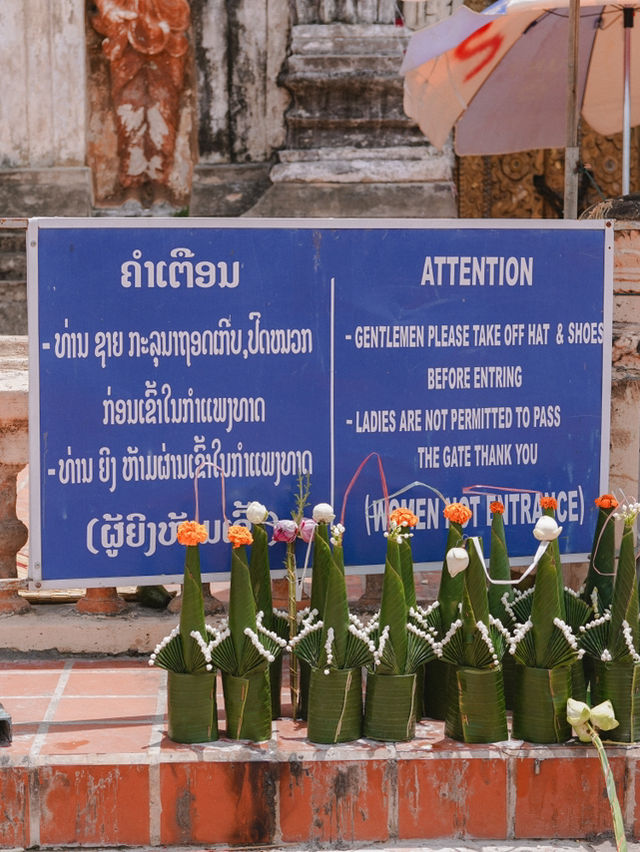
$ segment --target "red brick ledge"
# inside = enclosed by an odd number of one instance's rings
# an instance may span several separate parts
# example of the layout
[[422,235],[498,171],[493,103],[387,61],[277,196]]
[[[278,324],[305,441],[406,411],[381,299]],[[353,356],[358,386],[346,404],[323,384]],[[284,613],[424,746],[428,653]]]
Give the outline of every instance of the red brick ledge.
[[[448,838],[491,839],[556,838],[590,838],[611,832],[611,819],[599,761],[584,747],[486,747],[471,749],[450,744],[430,750],[359,744],[286,753],[273,741],[265,748],[222,742],[205,746],[160,748],[157,754],[57,755],[30,762],[26,757],[13,764],[4,752],[0,755],[0,797],[4,811],[0,834],[0,846],[127,845],[322,843],[388,842]],[[638,748],[612,746],[608,748],[629,837],[639,837],[637,793]]]

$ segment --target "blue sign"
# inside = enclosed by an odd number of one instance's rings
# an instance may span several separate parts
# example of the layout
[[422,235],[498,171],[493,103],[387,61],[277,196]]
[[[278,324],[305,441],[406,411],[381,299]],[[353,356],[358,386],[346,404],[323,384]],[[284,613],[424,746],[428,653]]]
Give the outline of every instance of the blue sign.
[[[29,308],[32,379],[31,417],[33,493],[32,574],[44,586],[122,585],[180,580],[183,555],[175,544],[177,524],[196,515],[195,477],[200,521],[208,526],[210,545],[201,548],[202,570],[209,579],[229,571],[228,523],[243,522],[246,503],[257,499],[269,508],[272,520],[292,515],[299,476],[311,478],[310,504],[332,502],[340,521],[344,498],[345,556],[352,571],[376,570],[384,563],[386,507],[409,506],[419,518],[412,546],[418,566],[441,565],[447,535],[442,500],[463,500],[474,513],[465,531],[483,536],[488,550],[491,500],[502,500],[509,552],[516,562],[528,561],[537,544],[531,535],[542,493],[557,497],[562,552],[575,559],[590,550],[595,518],[594,500],[607,486],[612,234],[603,222],[491,222],[195,220],[50,220],[35,220],[30,224]],[[275,544],[271,567],[282,568],[283,545]],[[381,461],[390,502],[386,503],[377,458]],[[355,482],[355,471],[373,453]]]

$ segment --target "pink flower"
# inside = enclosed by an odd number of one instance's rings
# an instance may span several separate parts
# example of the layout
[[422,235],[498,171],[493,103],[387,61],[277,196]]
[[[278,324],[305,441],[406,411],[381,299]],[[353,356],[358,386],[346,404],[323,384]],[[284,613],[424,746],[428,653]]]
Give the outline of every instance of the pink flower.
[[281,542],[290,543],[296,540],[298,529],[297,524],[292,520],[288,520],[280,520],[275,524],[273,534],[273,540]]
[[315,531],[316,523],[313,519],[307,518],[303,518],[300,523],[299,530],[300,537],[308,544],[313,538]]

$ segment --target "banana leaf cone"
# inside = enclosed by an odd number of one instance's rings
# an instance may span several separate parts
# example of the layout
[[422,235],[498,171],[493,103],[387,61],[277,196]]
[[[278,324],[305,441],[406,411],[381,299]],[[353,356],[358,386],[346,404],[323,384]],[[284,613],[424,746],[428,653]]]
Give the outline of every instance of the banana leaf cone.
[[407,573],[403,573],[402,558],[402,544],[390,535],[387,540],[387,548],[379,620],[379,630],[389,630],[388,642],[393,650],[393,665],[386,663],[383,670],[367,675],[366,687],[364,733],[368,738],[386,741],[404,741],[414,736],[417,709],[416,692],[416,678],[414,672],[407,672],[407,627],[408,607],[406,597],[409,578],[414,599],[413,568],[405,562]]
[[450,521],[444,560],[442,565],[438,599],[442,622],[443,633],[447,632],[452,622],[457,618],[458,606],[461,601],[464,582],[464,571],[452,577],[447,567],[446,554],[451,548],[463,546],[463,533],[461,524]]
[[188,545],[186,550],[181,609],[180,616],[180,635],[186,673],[194,672],[197,646],[190,634],[194,630],[198,631],[206,643],[208,639],[205,624],[204,606],[200,566],[199,549],[198,545]]
[[531,615],[535,665],[517,664],[513,710],[513,736],[533,743],[563,743],[571,737],[571,730],[566,719],[566,703],[571,694],[572,682],[571,665],[560,665],[550,668],[544,666],[555,631],[554,619],[564,617],[564,587],[558,583],[559,565],[553,545],[557,543],[553,540],[542,555],[538,563],[531,610]]
[[[622,742],[634,742],[640,739],[640,724],[639,720],[640,706],[640,665],[633,660],[632,653],[637,654],[638,644],[638,622],[639,610],[633,523],[625,521],[612,595],[611,614],[608,631],[609,647],[613,652],[614,660],[606,662],[598,659],[591,659],[591,683],[592,705],[608,699],[612,702],[619,726],[610,733],[604,731],[603,736]],[[633,647],[629,648],[624,637],[624,621],[628,625],[629,639]]]
[[535,649],[535,665],[543,668],[555,629],[554,619],[564,617],[564,588],[560,589],[558,583],[558,567],[552,547],[555,542],[550,542],[538,563],[530,617],[533,624],[532,630]]
[[[502,504],[497,501],[492,504],[491,545],[489,567],[489,574],[492,580],[511,580],[510,562],[507,549],[504,523],[502,513]],[[513,587],[502,584],[490,583],[488,591],[489,610],[492,616],[499,619],[503,625],[508,626],[510,619],[502,599],[506,593],[509,601],[514,597]],[[504,692],[506,709],[511,710],[513,706],[513,697],[515,685],[515,662],[510,654],[506,654],[502,661]]]
[[395,742],[412,740],[415,734],[417,706],[418,705],[417,674],[402,674],[396,675],[367,673],[363,736],[374,740]]
[[[621,543],[617,569],[614,584],[611,608],[611,618],[609,626],[609,635],[613,641],[617,641],[619,648],[627,652],[623,636],[623,620],[627,623],[631,630],[631,638],[634,648],[638,650],[638,627],[639,609],[633,525],[625,522]],[[614,659],[619,655],[615,652]]]
[[[333,743],[353,741],[362,735],[362,669],[345,666],[348,636],[349,616],[345,575],[330,556],[327,564],[327,577],[322,636],[323,652],[320,665],[311,669],[309,683],[308,716],[308,740],[317,743]],[[327,647],[330,643],[332,659],[328,659]],[[330,630],[333,641],[329,642]]]
[[608,699],[614,707],[615,717],[620,724],[617,728],[599,733],[601,738],[630,743],[640,741],[640,664],[625,660],[609,662],[593,660],[593,666],[591,684],[591,702],[593,707]]
[[406,604],[408,608],[417,607],[417,599],[415,585],[415,581],[412,552],[411,544],[409,540],[403,539],[398,546],[399,554],[399,566],[404,588]]
[[[469,543],[469,564],[463,575],[464,581],[462,597],[462,628],[464,640],[464,658],[455,669],[454,677],[450,678],[447,713],[445,719],[445,735],[469,743],[493,742],[504,740],[508,738],[502,669],[499,664],[490,666],[483,664],[488,650],[484,645],[479,647],[476,642],[480,623],[488,630],[489,626],[488,594],[483,566],[475,544]],[[480,552],[482,552],[481,538],[478,542]]]
[[[507,549],[504,523],[502,513],[496,507],[492,514],[489,571],[490,578],[494,580],[507,581],[511,579],[510,563]],[[489,583],[488,595],[489,610],[494,617],[498,618],[505,624],[507,623],[506,612],[502,599],[506,591],[509,600],[514,597],[513,588],[507,585]],[[492,506],[496,506],[495,502]]]
[[268,665],[263,668],[253,671],[246,676],[234,676],[225,672],[221,673],[226,714],[226,730],[228,738],[260,742],[270,739],[272,726],[271,721],[271,691]]
[[245,547],[241,546],[232,548],[231,565],[231,576],[229,598],[229,629],[233,646],[237,668],[236,674],[244,674],[244,660],[250,645],[250,641],[244,630],[249,627],[255,634],[257,630],[256,615],[256,605],[254,599]]
[[[400,567],[405,593],[406,604],[408,609],[417,607],[417,596],[416,594],[412,550],[410,541],[405,539],[399,544]],[[416,718],[421,719],[424,715],[424,668],[422,665],[416,673],[417,677],[416,686]]]
[[[327,589],[329,566],[332,556],[329,543],[329,528],[327,523],[319,522],[315,527],[313,554],[312,581],[310,599],[310,610],[316,609],[322,619],[325,605]],[[298,660],[299,682],[300,693],[299,697],[298,716],[301,720],[307,720],[308,716],[311,667],[304,660]],[[344,574],[344,563],[342,559],[334,560]],[[338,548],[334,548],[334,555],[337,555]],[[339,548],[341,558],[343,548]]]
[[[556,581],[558,589],[558,601],[559,609],[558,616],[564,621],[566,617],[564,598],[564,578],[560,555],[558,538],[550,542],[548,551],[553,555],[556,569]],[[544,508],[542,514],[555,519],[555,509],[551,507]],[[536,584],[537,582],[537,574],[536,576]]]
[[271,690],[267,659],[255,666],[255,651],[249,638],[245,633],[246,628],[257,633],[256,608],[247,558],[244,546],[232,548],[231,577],[229,603],[229,627],[235,660],[235,671],[222,671],[222,678],[227,724],[227,734],[230,738],[260,741],[271,738]]
[[329,535],[328,524],[319,521],[315,528],[313,550],[312,576],[310,598],[310,608],[318,611],[320,620],[323,620],[327,590],[329,567],[332,557],[329,542]]
[[[264,524],[254,524],[252,528],[253,542],[251,549],[249,563],[249,571],[257,611],[263,611],[263,625],[270,630],[274,629],[272,590],[268,545],[268,535]],[[272,718],[281,717],[282,656],[280,655],[270,666],[270,673]]]
[[406,673],[407,648],[408,644],[407,623],[408,609],[405,596],[405,587],[401,574],[399,545],[390,535],[387,541],[387,550],[381,597],[381,603],[379,619],[380,632],[387,626],[389,630],[389,641],[393,650],[395,662],[395,673],[400,674]]
[[[446,716],[449,692],[449,680],[455,677],[455,666],[439,660],[434,660],[425,664],[424,673],[423,708],[424,716],[438,720],[444,720]],[[464,571],[452,578],[447,568],[446,555],[442,565],[438,599],[442,622],[443,636],[447,632],[451,624],[456,618],[464,584]],[[450,521],[445,554],[453,547],[462,546],[463,540],[462,524]]]
[[354,741],[362,736],[362,672],[360,668],[342,669],[324,669],[312,668],[310,674],[308,726],[308,738],[311,742],[321,744],[333,744]]
[[536,668],[517,664],[513,716],[512,737],[534,743],[563,743],[571,737],[571,729],[566,718],[566,707],[568,699],[571,695],[571,666],[560,666],[550,669]]
[[508,740],[508,734],[502,672],[501,667],[480,669],[461,666],[454,669],[454,677],[450,679],[448,708],[445,723],[445,735],[453,739],[467,743],[487,743]]
[[604,611],[611,605],[612,599],[615,569],[615,524],[611,516],[617,507],[617,502],[613,498],[605,501],[604,497],[611,497],[611,495],[604,495],[595,502],[598,506],[598,514],[583,596],[584,600],[590,605],[594,588],[597,589],[600,605]]
[[210,742],[218,739],[217,709],[216,700],[216,671],[191,674],[168,671],[167,691],[168,721],[168,735],[171,740],[180,743],[191,743]]

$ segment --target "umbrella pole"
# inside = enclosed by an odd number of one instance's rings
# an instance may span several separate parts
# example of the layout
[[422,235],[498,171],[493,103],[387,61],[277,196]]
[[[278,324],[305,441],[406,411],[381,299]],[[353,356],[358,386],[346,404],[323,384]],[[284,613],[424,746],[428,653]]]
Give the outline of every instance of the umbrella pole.
[[630,39],[631,35],[630,30],[633,26],[634,20],[634,9],[626,6],[623,10],[624,36],[624,87],[623,110],[623,139],[622,162],[622,196],[630,193]]
[[565,173],[564,219],[577,219],[578,195],[578,167],[580,153],[578,143],[578,121],[579,109],[577,99],[577,81],[578,61],[580,0],[570,0],[569,15],[568,72],[568,82],[566,124]]

